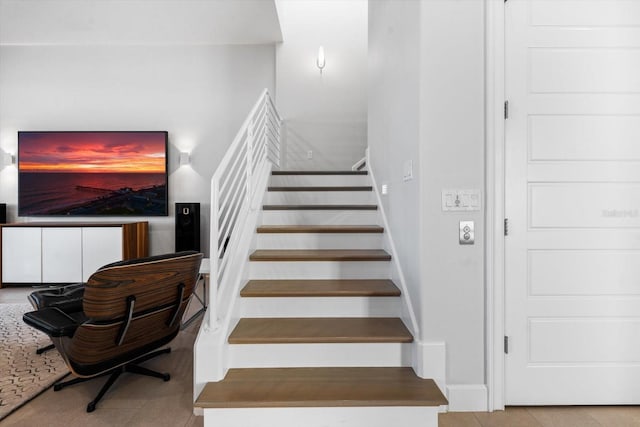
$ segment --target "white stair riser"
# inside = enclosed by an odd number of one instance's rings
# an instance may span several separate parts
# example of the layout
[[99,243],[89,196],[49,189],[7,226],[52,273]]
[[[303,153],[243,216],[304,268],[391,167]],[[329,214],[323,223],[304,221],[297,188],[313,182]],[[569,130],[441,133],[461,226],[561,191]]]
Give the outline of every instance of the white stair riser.
[[229,358],[230,368],[258,368],[281,367],[380,367],[411,366],[411,344],[407,343],[311,343],[309,344],[237,344],[229,345]]
[[264,204],[375,204],[375,198],[372,191],[270,191],[265,194]]
[[382,233],[333,233],[329,234],[321,233],[258,233],[257,238],[257,249],[378,249],[382,247]]
[[394,407],[299,407],[277,408],[204,408],[204,427],[328,427],[378,427],[403,426],[438,427],[438,407],[413,406],[407,407],[398,406]]
[[263,219],[263,224],[268,225],[379,225],[379,215],[377,210],[357,211],[359,210],[283,210],[277,211],[269,210],[265,210],[262,215]]
[[249,279],[383,279],[390,278],[390,265],[389,261],[370,261],[366,262],[350,261],[346,262],[334,261],[251,261],[250,267]]
[[371,181],[368,175],[328,175],[324,176],[316,175],[272,175],[269,182],[269,186],[366,186],[371,185]]
[[255,297],[241,299],[241,316],[250,318],[263,317],[397,317],[401,311],[400,298],[396,297]]

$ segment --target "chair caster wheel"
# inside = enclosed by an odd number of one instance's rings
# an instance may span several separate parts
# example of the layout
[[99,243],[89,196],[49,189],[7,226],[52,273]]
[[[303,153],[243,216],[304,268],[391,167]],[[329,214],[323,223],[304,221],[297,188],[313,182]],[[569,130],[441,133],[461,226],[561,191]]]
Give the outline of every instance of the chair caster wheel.
[[60,384],[54,384],[54,388],[53,386],[54,391],[56,391],[56,392],[62,389],[64,387]]
[[163,381],[167,382],[168,381],[170,380],[170,374],[167,373],[163,375]]
[[86,412],[88,412],[89,413],[94,411],[96,407],[96,404],[94,402],[90,402],[87,406]]

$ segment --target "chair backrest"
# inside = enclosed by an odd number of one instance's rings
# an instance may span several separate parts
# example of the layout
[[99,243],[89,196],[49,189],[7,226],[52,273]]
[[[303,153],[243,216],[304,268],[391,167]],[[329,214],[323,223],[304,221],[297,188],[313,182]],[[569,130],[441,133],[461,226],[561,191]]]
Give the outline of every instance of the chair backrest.
[[75,374],[91,376],[123,364],[171,341],[179,331],[180,322],[197,282],[202,254],[190,251],[114,263],[102,267],[89,278],[84,291],[83,312],[89,320],[80,325],[65,349],[66,357]]

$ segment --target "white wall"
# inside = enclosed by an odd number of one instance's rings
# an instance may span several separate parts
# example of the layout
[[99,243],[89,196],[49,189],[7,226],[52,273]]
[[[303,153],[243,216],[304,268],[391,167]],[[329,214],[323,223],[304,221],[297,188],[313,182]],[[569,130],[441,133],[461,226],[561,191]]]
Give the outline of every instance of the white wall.
[[[390,183],[390,193],[384,204],[393,237],[401,255],[413,300],[418,299],[418,317],[424,342],[446,342],[446,380],[449,385],[472,385],[481,393],[485,382],[484,315],[484,213],[479,211],[466,214],[441,212],[441,189],[484,189],[484,27],[483,2],[475,0],[426,0],[420,1],[378,0],[369,3],[369,143],[373,169],[379,184]],[[458,245],[458,224],[459,220],[475,220],[477,241],[474,246]],[[414,181],[402,182],[403,161],[414,159]]]
[[[262,90],[267,86],[273,93],[275,80],[275,55],[273,45],[219,46],[158,45],[148,46],[0,46],[0,147],[5,151],[17,153],[17,130],[167,130],[169,134],[169,191],[170,217],[128,218],[123,220],[149,220],[151,254],[174,251],[174,202],[200,202],[202,206],[201,220],[202,250],[208,250],[210,178],[246,115]],[[9,204],[9,221],[43,220],[41,218],[17,218],[17,168],[8,167],[0,171],[0,201]],[[191,165],[178,168],[179,151],[191,152]],[[74,218],[74,220],[100,221],[95,218]]]
[[[366,68],[367,58],[367,0],[336,1],[332,0],[278,0],[276,3],[284,41],[276,48],[276,91],[277,102],[285,120],[286,167],[292,169],[347,169],[364,156],[367,143],[366,127],[367,103]],[[326,65],[321,76],[316,64],[317,52],[320,45],[324,46],[326,57]],[[307,159],[307,152],[313,151],[313,159]]]
[[[371,165],[378,185],[388,184],[389,194],[383,197],[383,208],[387,217],[413,304],[419,325],[423,323],[423,308],[419,303],[423,291],[420,278],[420,260],[418,232],[420,228],[419,206],[420,198],[419,178],[420,174],[419,143],[420,110],[418,89],[420,83],[419,56],[419,1],[372,1],[369,8],[369,83],[368,128]],[[403,182],[403,162],[412,159],[415,179]]]

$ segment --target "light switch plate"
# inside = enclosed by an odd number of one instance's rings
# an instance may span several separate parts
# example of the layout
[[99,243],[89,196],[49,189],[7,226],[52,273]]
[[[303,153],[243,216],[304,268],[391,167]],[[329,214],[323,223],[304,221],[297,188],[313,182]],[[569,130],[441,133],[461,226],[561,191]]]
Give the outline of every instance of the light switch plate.
[[466,190],[460,189],[442,189],[442,211],[481,211],[481,191],[477,189],[470,189]]
[[459,243],[462,245],[473,245],[475,240],[474,231],[474,221],[460,221],[459,226]]

